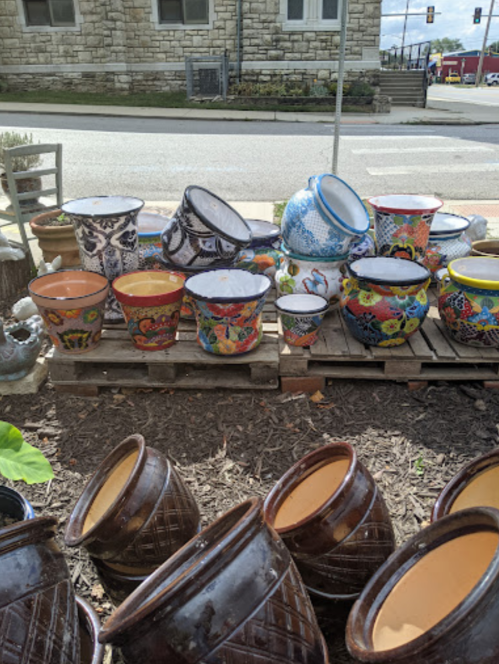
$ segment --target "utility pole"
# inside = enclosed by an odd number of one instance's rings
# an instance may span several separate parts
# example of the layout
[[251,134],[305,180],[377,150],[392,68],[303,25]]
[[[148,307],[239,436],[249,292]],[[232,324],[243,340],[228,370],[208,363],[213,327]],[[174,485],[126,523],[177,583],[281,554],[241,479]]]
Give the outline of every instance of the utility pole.
[[338,175],[338,162],[339,150],[340,130],[342,109],[343,91],[344,72],[345,68],[346,46],[348,6],[348,0],[344,0],[341,4],[341,24],[340,43],[337,86],[336,97],[336,107],[334,131],[334,141],[333,152],[332,173]]
[[481,79],[483,67],[483,62],[487,43],[489,31],[490,26],[494,7],[495,0],[491,0],[490,10],[489,13],[485,32],[483,44],[481,52],[480,57],[475,83],[475,87],[478,87]]
[[403,33],[401,45],[402,57],[402,63],[403,61],[403,56],[405,41],[406,32],[408,15],[409,11],[409,6],[410,0],[407,0],[406,10],[405,15]]

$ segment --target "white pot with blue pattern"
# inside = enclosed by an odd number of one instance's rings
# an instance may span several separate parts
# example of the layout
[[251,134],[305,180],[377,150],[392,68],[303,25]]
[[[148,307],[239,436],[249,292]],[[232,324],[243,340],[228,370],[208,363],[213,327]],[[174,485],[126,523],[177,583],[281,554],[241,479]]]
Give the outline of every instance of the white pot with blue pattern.
[[304,256],[334,257],[348,253],[351,243],[369,230],[369,215],[360,198],[351,187],[342,180],[331,174],[323,174],[309,178],[309,186],[293,195],[286,207],[283,216],[281,228],[284,242],[291,251]]

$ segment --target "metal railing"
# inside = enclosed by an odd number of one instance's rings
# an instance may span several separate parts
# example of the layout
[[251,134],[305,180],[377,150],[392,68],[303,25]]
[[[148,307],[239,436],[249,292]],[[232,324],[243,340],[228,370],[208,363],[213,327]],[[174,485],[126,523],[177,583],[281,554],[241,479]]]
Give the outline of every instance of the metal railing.
[[431,40],[409,45],[402,47],[393,47],[390,49],[381,51],[381,66],[383,70],[404,71],[423,71],[422,89],[424,97],[424,106],[426,106],[428,85],[429,81],[429,62],[431,47]]

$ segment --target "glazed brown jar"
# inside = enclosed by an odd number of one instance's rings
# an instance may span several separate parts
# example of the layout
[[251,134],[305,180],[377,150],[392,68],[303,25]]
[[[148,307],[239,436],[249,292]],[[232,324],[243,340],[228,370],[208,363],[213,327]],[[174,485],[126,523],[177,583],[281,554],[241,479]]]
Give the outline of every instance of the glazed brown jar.
[[100,621],[93,607],[82,598],[76,595],[80,633],[80,647],[81,653],[80,660],[80,664],[102,664],[105,649],[103,645],[99,643],[98,638],[100,627]]
[[111,563],[154,570],[194,535],[199,527],[199,511],[192,494],[170,462],[163,454],[147,446],[142,435],[132,435],[117,446],[101,463],[85,487],[69,519],[65,534],[65,541],[68,546],[83,545],[92,557]]
[[74,664],[80,661],[80,648],[77,606],[68,568],[63,556],[54,539],[57,529],[57,520],[51,517],[42,517],[28,520],[0,529],[0,663],[5,664]]
[[110,617],[100,633],[100,641],[120,647],[127,664],[142,662],[177,664],[224,664],[240,662],[246,664],[327,664],[328,660],[323,639],[307,594],[287,549],[275,532],[264,521],[260,501],[253,499],[234,508],[201,532],[149,577]]
[[432,522],[444,516],[469,507],[486,506],[499,508],[499,449],[495,449],[489,453],[477,458],[462,468],[458,474],[444,487],[436,502],[432,512]]
[[359,462],[352,446],[346,443],[333,443],[310,453],[295,464],[277,483],[265,499],[264,512],[267,522],[275,528],[292,554],[307,588],[314,595],[333,600],[355,600],[368,580],[394,550],[394,534],[386,506],[373,478],[366,468]]
[[497,664],[499,658],[499,511],[492,508],[471,508],[443,518],[422,531],[397,550],[372,578],[353,607],[347,623],[347,646],[352,656],[361,662],[376,664]]

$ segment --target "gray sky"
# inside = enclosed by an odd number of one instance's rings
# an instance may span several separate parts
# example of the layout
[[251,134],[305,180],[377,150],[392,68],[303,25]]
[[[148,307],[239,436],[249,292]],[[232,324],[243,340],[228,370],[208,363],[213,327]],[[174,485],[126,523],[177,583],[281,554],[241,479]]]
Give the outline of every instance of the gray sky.
[[[481,48],[486,26],[486,19],[482,18],[481,24],[474,26],[473,21],[474,8],[482,6],[482,14],[489,14],[490,0],[410,0],[409,11],[426,11],[427,6],[434,5],[436,12],[442,12],[440,16],[435,16],[434,24],[426,24],[426,17],[408,17],[405,43],[410,44],[447,37],[460,39],[466,49]],[[404,21],[403,17],[394,18],[382,17],[381,26],[381,48],[388,48],[401,43]],[[399,13],[405,12],[407,0],[382,0],[382,14]],[[499,17],[492,19],[488,43],[499,40]],[[499,2],[496,0],[494,14],[499,14]]]

